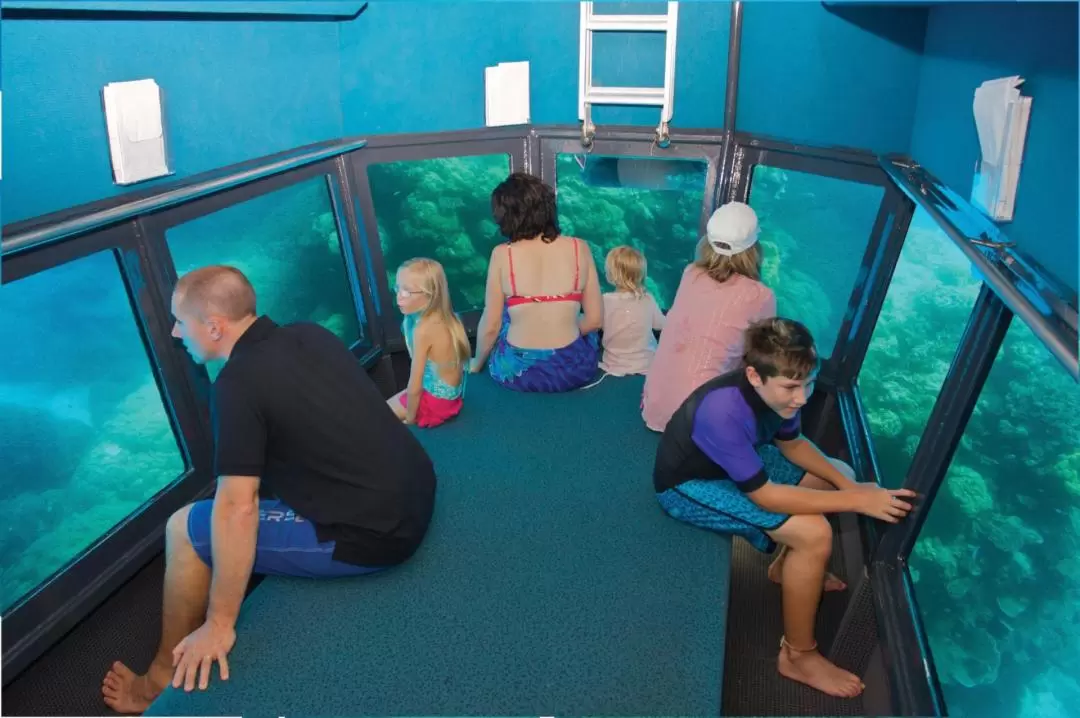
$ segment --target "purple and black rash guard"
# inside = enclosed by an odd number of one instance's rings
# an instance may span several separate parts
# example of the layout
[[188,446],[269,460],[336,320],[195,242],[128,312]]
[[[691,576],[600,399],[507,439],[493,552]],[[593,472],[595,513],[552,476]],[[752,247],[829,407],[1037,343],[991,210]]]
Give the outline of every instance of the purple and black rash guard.
[[753,492],[768,481],[757,448],[776,439],[787,440],[798,438],[801,432],[800,413],[787,420],[769,408],[745,378],[745,372],[740,369],[707,382],[692,393],[670,420],[662,437],[654,470],[654,486],[658,493],[695,479],[731,479],[742,492]]

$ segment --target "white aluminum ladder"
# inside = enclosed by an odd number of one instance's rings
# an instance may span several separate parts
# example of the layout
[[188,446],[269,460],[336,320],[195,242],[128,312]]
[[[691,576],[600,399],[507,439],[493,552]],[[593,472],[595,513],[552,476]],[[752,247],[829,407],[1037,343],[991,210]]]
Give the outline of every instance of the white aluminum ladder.
[[[677,34],[678,2],[667,2],[667,14],[629,15],[593,14],[593,2],[581,2],[579,82],[579,118],[582,122],[582,144],[590,148],[596,129],[591,116],[592,105],[658,106],[662,108],[660,121],[656,130],[656,143],[665,148],[670,141],[668,128],[673,112],[674,81]],[[666,34],[664,87],[599,87],[592,85],[593,31],[647,32],[662,32]]]

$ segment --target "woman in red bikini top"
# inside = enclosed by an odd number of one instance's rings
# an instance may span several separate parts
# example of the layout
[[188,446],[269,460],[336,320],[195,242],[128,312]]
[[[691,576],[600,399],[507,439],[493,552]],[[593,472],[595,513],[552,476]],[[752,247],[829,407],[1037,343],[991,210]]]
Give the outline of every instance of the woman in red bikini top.
[[[602,321],[602,300],[595,263],[586,243],[576,238],[562,236],[558,228],[554,192],[538,178],[524,173],[514,173],[493,192],[493,216],[509,241],[494,248],[489,262],[485,306],[478,328],[476,353],[472,366],[474,373],[482,368],[494,348],[501,367],[491,366],[497,380],[504,374],[523,374],[528,365],[548,358],[545,352],[568,353],[574,350],[575,343],[599,329]],[[515,367],[503,366],[501,354],[514,353]]]

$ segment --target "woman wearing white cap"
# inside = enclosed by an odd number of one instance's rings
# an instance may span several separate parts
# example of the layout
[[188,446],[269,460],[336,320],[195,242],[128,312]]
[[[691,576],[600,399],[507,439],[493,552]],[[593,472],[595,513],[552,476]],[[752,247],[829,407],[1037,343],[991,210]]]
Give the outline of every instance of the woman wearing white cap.
[[742,357],[744,332],[751,323],[777,314],[775,294],[760,281],[761,261],[758,220],[755,211],[745,203],[730,202],[715,210],[707,225],[707,234],[699,242],[697,260],[684,271],[645,383],[642,404],[642,416],[649,429],[662,433],[672,415],[693,390],[705,382],[738,367]]

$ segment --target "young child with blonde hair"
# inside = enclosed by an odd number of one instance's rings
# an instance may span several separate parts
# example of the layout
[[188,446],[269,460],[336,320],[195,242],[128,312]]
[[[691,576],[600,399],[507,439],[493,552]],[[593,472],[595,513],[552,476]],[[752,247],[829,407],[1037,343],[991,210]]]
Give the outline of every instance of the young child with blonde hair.
[[615,287],[615,291],[603,294],[603,356],[599,367],[606,373],[615,376],[645,374],[648,370],[657,347],[654,331],[663,329],[665,318],[654,297],[645,289],[647,263],[644,254],[632,247],[623,245],[614,248],[607,254],[605,262],[605,275],[608,282]]
[[402,263],[396,274],[396,302],[404,317],[402,327],[412,364],[407,388],[387,401],[399,418],[406,423],[428,428],[437,426],[458,415],[462,409],[467,365],[471,356],[471,349],[463,324],[453,311],[445,271],[439,262],[426,258],[415,258]]

